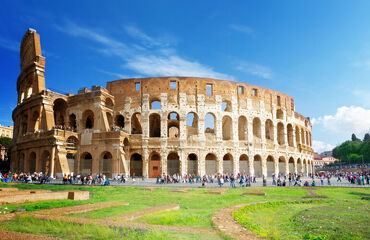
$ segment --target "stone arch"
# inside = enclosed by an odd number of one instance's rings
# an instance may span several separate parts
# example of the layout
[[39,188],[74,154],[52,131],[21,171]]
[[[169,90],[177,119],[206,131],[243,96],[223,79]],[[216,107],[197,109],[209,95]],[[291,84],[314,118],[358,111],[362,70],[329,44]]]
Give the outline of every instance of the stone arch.
[[29,156],[29,160],[28,161],[29,165],[28,169],[30,173],[34,173],[36,170],[36,163],[37,159],[36,158],[36,154],[35,152],[31,152]]
[[231,140],[233,139],[233,135],[232,133],[233,129],[232,124],[232,120],[230,116],[224,116],[222,120],[222,136],[223,140]]
[[232,105],[230,101],[228,100],[226,100],[224,99],[221,105],[221,110],[224,112],[232,112]]
[[198,158],[196,154],[194,153],[190,153],[192,154],[189,154],[187,158],[188,162],[188,174],[197,175],[198,175]]
[[303,159],[299,158],[297,160],[297,173],[302,173],[302,169],[303,163],[302,165],[302,160]]
[[137,153],[133,153],[130,158],[130,175],[133,176],[142,176],[143,172],[143,162],[142,157],[141,155]]
[[306,168],[307,164],[307,160],[305,159],[303,159],[303,165],[302,163],[303,166],[302,171],[303,175],[307,174],[307,169]]
[[286,163],[287,165],[286,160],[287,159],[283,156],[280,156],[278,160],[279,162],[279,172],[282,174],[287,174],[286,169]]
[[154,151],[150,154],[149,167],[149,177],[151,178],[155,178],[159,176],[161,176],[161,157],[159,153]]
[[306,142],[305,140],[307,146],[309,146],[309,138],[307,130],[305,133],[306,138]]
[[75,168],[77,168],[76,159],[76,153],[75,155],[73,150],[73,152],[69,152],[67,149],[67,152],[66,157],[69,170],[69,172],[72,172],[75,173],[79,171]]
[[141,114],[139,113],[134,113],[131,118],[131,134],[142,134],[142,127]]
[[105,107],[110,108],[108,109],[113,109],[114,104],[112,99],[110,98],[106,98],[105,101]]
[[107,151],[106,151],[101,154],[101,158],[99,162],[99,173],[106,175],[109,179],[110,178],[112,177],[112,173],[113,157],[111,153]]
[[280,145],[284,145],[285,143],[285,135],[284,124],[280,122],[277,125],[277,136],[278,144]]
[[216,155],[212,153],[208,153],[205,158],[205,166],[206,174],[208,175],[212,175],[217,173],[217,157]]
[[247,118],[244,116],[240,116],[238,120],[238,134],[239,140],[244,141],[248,139],[248,133],[247,122]]
[[233,156],[229,153],[228,153],[223,156],[223,173],[225,174],[229,174],[233,173]]
[[151,113],[149,117],[149,137],[160,137],[161,135],[161,119],[159,114],[157,113]]
[[65,124],[66,117],[67,103],[64,99],[59,98],[55,100],[53,104],[54,120],[54,125],[59,126],[64,126]]
[[83,125],[85,129],[90,129],[94,128],[94,115],[93,111],[89,110],[85,110],[83,114],[82,121],[82,125]]
[[71,136],[67,138],[66,143],[65,149],[68,151],[73,151],[77,150],[78,144],[78,140],[75,136]]
[[69,115],[69,126],[70,126],[72,131],[77,130],[77,126],[76,115],[72,113],[72,114]]
[[300,138],[300,129],[297,125],[295,131],[296,142],[297,146],[301,143]]
[[176,112],[171,112],[168,114],[167,127],[167,133],[169,138],[179,138],[180,132],[180,118],[178,113]]
[[23,153],[21,153],[18,158],[17,167],[20,172],[24,172],[24,166],[25,158],[25,154]]
[[273,156],[269,155],[266,160],[267,176],[265,177],[270,177],[274,174],[276,173],[275,164],[275,160]]
[[172,152],[168,154],[167,159],[167,173],[172,176],[174,174],[180,174],[180,159],[178,154],[176,153],[178,152]]
[[293,132],[293,128],[291,124],[288,124],[287,127],[287,133],[288,145],[291,147],[295,146],[294,145]]
[[83,175],[91,175],[92,173],[92,163],[93,159],[92,155],[89,152],[85,152],[81,154],[80,161],[80,170],[79,172]]
[[291,174],[295,173],[295,162],[293,157],[290,157],[288,162],[289,166],[289,173],[293,173]]
[[305,135],[304,137],[305,133],[303,127],[301,130],[301,135],[300,133],[301,139],[301,144],[304,145],[305,145]]
[[32,115],[31,122],[32,132],[34,132],[38,131],[40,124],[40,115],[38,111],[34,111]]
[[262,172],[262,160],[261,156],[257,154],[257,155],[254,156],[253,166],[254,168],[254,176],[257,177],[263,177]]
[[257,142],[261,140],[261,120],[257,117],[256,116],[253,120],[253,136],[255,140],[255,143],[257,139]]
[[274,141],[274,127],[273,123],[271,119],[267,119],[265,123],[265,137],[267,141]]
[[245,154],[241,154],[239,158],[239,172],[245,174],[250,174],[249,165],[249,159],[247,155]]
[[28,115],[26,114],[22,114],[21,121],[21,134],[23,135],[27,133],[28,131]]
[[191,112],[187,114],[186,118],[186,122],[187,130],[186,128],[187,134],[187,136],[198,135],[198,115],[196,113],[192,112]]
[[45,174],[46,175],[51,175],[50,169],[51,159],[51,155],[49,151],[45,150],[41,155],[41,172]]
[[215,129],[216,123],[216,118],[214,114],[212,113],[207,113],[205,116],[205,120],[204,124],[205,128],[205,133],[210,133],[214,134],[216,133]]
[[117,115],[116,118],[115,125],[118,127],[123,129],[125,126],[125,120],[124,116],[120,114],[121,115]]
[[283,120],[284,116],[284,114],[282,110],[283,109],[277,109],[276,114],[276,118],[279,119]]
[[160,110],[161,108],[161,102],[159,98],[153,98],[152,100],[151,98],[150,105],[150,109],[156,110]]

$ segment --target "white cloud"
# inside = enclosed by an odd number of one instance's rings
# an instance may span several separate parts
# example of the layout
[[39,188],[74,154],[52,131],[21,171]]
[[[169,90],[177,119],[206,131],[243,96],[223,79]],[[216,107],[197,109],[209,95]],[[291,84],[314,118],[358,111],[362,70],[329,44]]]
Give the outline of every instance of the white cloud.
[[313,140],[313,148],[315,152],[320,153],[324,151],[331,151],[335,146],[321,141]]
[[240,71],[260,77],[266,79],[271,79],[273,74],[272,73],[271,69],[265,66],[260,65],[247,62],[239,62],[235,68],[236,69]]
[[232,30],[243,33],[243,34],[250,35],[254,36],[254,32],[252,28],[249,27],[244,25],[234,24],[230,24],[229,26]]
[[353,132],[359,137],[363,136],[365,133],[370,132],[370,109],[363,108],[358,106],[343,106],[337,109],[336,115],[328,115],[318,118],[312,119],[312,123],[316,125],[322,125],[324,129],[334,133],[343,134],[346,138],[350,137]]
[[[127,34],[141,41],[133,44],[129,44],[121,42],[90,29],[79,26],[69,21],[67,21],[64,27],[57,26],[57,29],[72,36],[86,38],[103,46],[98,47],[96,51],[108,55],[120,57],[124,62],[122,66],[127,69],[134,71],[140,75],[153,76],[191,76],[200,77],[219,78],[227,80],[234,80],[232,76],[214,71],[211,67],[202,64],[196,61],[191,61],[177,55],[175,49],[167,46],[170,44],[157,40],[149,36],[136,27],[130,26],[125,28]],[[108,70],[106,73],[112,75]],[[116,75],[114,76],[119,76],[122,74]]]
[[6,39],[0,37],[0,48],[6,49],[10,51],[17,52],[21,51],[20,50],[20,43],[18,42],[13,42]]

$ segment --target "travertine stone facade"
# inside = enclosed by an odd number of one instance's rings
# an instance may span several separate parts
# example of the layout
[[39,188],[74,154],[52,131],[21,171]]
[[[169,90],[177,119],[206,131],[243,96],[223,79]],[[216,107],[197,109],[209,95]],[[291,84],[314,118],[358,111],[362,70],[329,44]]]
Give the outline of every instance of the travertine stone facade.
[[77,95],[64,95],[46,89],[43,74],[45,70],[45,59],[42,57],[39,36],[34,30],[29,30],[22,41],[21,50],[22,69],[17,85],[19,98],[18,105],[13,113],[14,127],[14,143],[12,149],[12,169],[19,171],[44,171],[57,176],[70,172],[86,174],[104,173],[110,176],[124,173],[137,176],[156,177],[161,174],[188,173],[195,174],[232,173],[245,172],[258,177],[281,173],[311,173],[313,156],[310,120],[295,112],[294,99],[288,95],[258,86],[237,82],[195,77],[171,77],[127,79],[108,82],[106,88],[95,86],[90,89],[80,90]]

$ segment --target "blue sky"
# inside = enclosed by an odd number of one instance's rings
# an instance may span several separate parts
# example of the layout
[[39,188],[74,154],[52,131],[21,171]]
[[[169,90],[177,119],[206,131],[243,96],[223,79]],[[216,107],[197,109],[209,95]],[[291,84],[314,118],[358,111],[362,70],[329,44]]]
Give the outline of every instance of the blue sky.
[[16,81],[19,74],[19,47],[22,37],[28,28],[34,28],[41,36],[43,54],[46,58],[46,88],[75,93],[80,88],[95,85],[105,86],[107,81],[131,77],[164,76],[172,75],[214,77],[255,84],[283,92],[294,97],[297,111],[313,120],[313,131],[314,147],[316,151],[326,150],[347,139],[354,131],[361,139],[370,129],[370,1],[160,1],[1,1],[0,16],[0,65],[2,93],[0,97],[0,125],[12,125],[11,112],[16,105]]

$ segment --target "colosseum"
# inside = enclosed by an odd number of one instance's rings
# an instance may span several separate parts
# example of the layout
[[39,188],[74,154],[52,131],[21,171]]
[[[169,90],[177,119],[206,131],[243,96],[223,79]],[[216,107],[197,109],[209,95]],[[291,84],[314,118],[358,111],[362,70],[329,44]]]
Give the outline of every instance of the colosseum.
[[239,82],[193,77],[160,77],[125,79],[108,82],[106,88],[99,86],[79,90],[77,94],[62,94],[45,88],[45,59],[42,55],[39,34],[29,28],[22,40],[20,49],[21,71],[17,81],[18,105],[13,111],[14,129],[14,138],[11,150],[11,170],[19,172],[43,172],[54,177],[60,177],[64,174],[105,174],[110,177],[122,174],[153,178],[163,174],[193,174],[236,173],[243,172],[258,177],[270,177],[274,174],[302,173],[306,175],[313,171],[312,128],[309,118],[303,116],[295,111],[294,99],[286,94],[258,86]]

